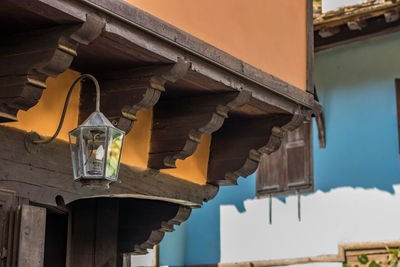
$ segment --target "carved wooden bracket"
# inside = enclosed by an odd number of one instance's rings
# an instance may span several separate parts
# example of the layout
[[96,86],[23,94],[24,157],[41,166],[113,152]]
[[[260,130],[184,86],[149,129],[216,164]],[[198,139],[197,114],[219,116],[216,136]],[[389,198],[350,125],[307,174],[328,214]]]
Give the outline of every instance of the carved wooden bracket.
[[156,230],[151,231],[151,233],[147,240],[140,244],[134,245],[134,254],[147,254],[147,250],[152,248],[161,242],[164,236],[165,232],[174,232],[174,225],[179,225],[188,219],[191,213],[192,209],[184,206],[179,206],[178,210],[175,216],[171,219],[167,221],[161,221],[161,228]]
[[[213,135],[210,152],[210,157],[208,171],[208,183],[219,185],[232,185],[237,184],[238,176],[246,177],[257,170],[261,155],[265,153],[269,154],[277,150],[280,146],[284,132],[293,130],[300,126],[306,116],[299,110],[292,115],[275,115],[266,117],[249,119],[250,118],[235,118],[229,121],[218,131]],[[236,145],[240,143],[240,146]]]
[[15,35],[1,43],[0,56],[0,82],[2,85],[0,89],[0,122],[17,121],[17,114],[19,110],[27,110],[36,104],[39,100],[44,89],[46,89],[46,81],[47,77],[55,77],[69,68],[72,61],[77,55],[77,48],[79,44],[88,44],[100,35],[105,25],[105,20],[97,15],[91,14],[86,16],[86,20],[83,24],[68,26],[62,26]]
[[174,225],[178,225],[185,221],[189,218],[192,209],[181,205],[158,201],[128,199],[120,200],[120,202],[119,241],[119,251],[122,253],[146,254],[148,249],[152,249],[154,245],[160,243],[166,232],[172,232],[174,229]]
[[[174,82],[183,77],[188,71],[191,63],[179,57],[177,63],[169,65],[141,67],[129,70],[115,71],[94,74],[99,81],[101,88],[101,105],[102,111],[109,120],[119,128],[127,133],[129,133],[136,119],[136,113],[140,110],[145,110],[154,106],[159,99],[162,92],[166,92],[164,86],[166,82]],[[84,121],[94,109],[94,91],[91,83],[85,83],[82,91],[81,89],[81,107],[79,117],[79,121]]]
[[188,97],[164,98],[154,107],[154,116],[148,166],[155,169],[176,168],[175,163],[177,159],[184,159],[192,155],[196,150],[203,133],[210,134],[218,130],[222,126],[230,111],[243,105],[249,102],[251,97],[251,93],[247,91],[209,95]]

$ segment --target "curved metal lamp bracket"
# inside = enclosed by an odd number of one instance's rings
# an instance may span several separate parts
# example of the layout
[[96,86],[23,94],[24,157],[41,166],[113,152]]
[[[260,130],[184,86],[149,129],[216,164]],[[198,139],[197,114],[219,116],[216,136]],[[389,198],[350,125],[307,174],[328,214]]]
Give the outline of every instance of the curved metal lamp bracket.
[[25,148],[28,152],[33,154],[39,152],[41,145],[50,143],[57,137],[62,127],[65,117],[69,102],[72,92],[78,82],[82,80],[87,78],[93,81],[95,85],[96,91],[96,112],[100,112],[100,89],[99,84],[96,78],[89,74],[83,74],[77,78],[73,83],[70,88],[67,95],[62,113],[58,127],[55,133],[50,138],[46,139],[42,138],[39,134],[33,131],[27,133],[24,140]]

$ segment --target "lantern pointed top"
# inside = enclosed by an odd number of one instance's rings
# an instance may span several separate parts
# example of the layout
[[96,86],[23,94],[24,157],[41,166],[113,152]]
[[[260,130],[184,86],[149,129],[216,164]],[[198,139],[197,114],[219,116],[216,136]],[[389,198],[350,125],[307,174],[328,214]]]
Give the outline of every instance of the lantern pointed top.
[[103,113],[96,111],[97,112],[93,112],[81,125],[82,126],[107,126],[115,128],[109,120],[105,117]]

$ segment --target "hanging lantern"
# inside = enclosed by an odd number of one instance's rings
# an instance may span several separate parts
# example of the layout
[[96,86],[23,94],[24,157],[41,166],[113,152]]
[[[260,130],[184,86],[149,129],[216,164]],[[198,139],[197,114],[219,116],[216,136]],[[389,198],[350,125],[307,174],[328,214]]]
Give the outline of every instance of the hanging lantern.
[[100,112],[100,90],[97,80],[92,76],[88,74],[83,74],[73,83],[68,93],[63,112],[57,131],[51,138],[44,140],[36,133],[32,132],[28,134],[25,140],[25,146],[29,152],[38,152],[38,145],[49,143],[56,138],[62,126],[70,97],[73,89],[78,82],[84,78],[88,78],[92,80],[96,87],[96,111],[91,114],[84,122],[75,129],[69,132],[69,139],[71,152],[74,180],[79,181],[85,186],[97,188],[109,188],[109,184],[116,181],[118,176],[120,161],[125,132],[113,126],[109,120]]
[[117,180],[122,149],[124,138],[124,132],[114,127],[101,112],[93,112],[88,119],[75,129],[69,132],[69,136],[74,175],[74,180],[79,180],[84,184],[94,186],[107,187],[109,183]]

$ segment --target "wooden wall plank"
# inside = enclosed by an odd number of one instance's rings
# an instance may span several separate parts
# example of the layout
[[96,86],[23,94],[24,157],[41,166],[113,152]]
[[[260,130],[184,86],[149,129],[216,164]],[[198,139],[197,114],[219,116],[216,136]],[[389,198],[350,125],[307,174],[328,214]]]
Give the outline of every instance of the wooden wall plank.
[[19,236],[18,259],[18,263],[17,267],[43,267],[44,261],[45,227],[46,229],[46,209],[44,208],[26,205],[22,205],[21,214],[20,232]]
[[117,254],[118,247],[119,213],[119,199],[98,199],[97,202],[96,234],[95,241],[95,259],[94,266],[109,267],[113,267],[117,266],[118,258],[123,256]]
[[71,228],[70,241],[70,254],[68,255],[69,259],[68,259],[70,266],[68,267],[95,267],[93,264],[94,259],[95,243],[94,245],[96,226],[96,199],[89,199],[89,200],[78,202],[73,203],[71,209],[71,214],[72,218],[71,222],[72,224]]

